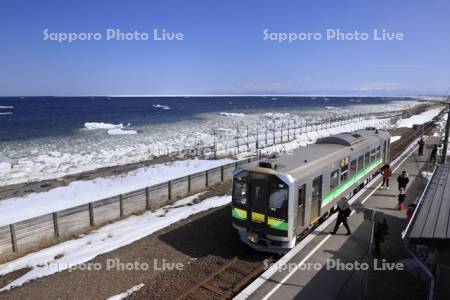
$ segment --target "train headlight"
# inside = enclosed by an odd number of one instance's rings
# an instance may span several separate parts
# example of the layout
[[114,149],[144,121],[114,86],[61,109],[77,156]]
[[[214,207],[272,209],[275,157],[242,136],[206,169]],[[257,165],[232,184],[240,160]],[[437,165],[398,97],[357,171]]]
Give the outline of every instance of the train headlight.
[[256,233],[248,232],[247,233],[247,239],[253,243],[258,243],[258,235]]

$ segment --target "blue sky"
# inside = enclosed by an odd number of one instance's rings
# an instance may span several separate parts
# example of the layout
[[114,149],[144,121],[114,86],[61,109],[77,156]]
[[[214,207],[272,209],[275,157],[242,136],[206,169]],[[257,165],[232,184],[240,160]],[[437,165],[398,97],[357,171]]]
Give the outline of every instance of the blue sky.
[[[267,1],[263,0],[195,1],[112,1],[48,1],[1,0],[0,16],[0,96],[63,95],[210,94],[382,94],[445,94],[450,84],[450,26],[448,22],[450,2],[446,0],[425,1],[421,0],[365,0]],[[137,30],[152,33],[154,28],[184,33],[184,41],[102,41],[83,41],[61,43],[43,40],[44,28],[52,32],[99,32],[104,35],[107,28],[117,28],[124,32]],[[270,32],[318,32],[323,34],[330,28],[350,32],[356,31],[372,33],[375,28],[404,33],[404,41],[337,41],[332,40],[283,42],[265,41],[263,31],[268,28]]]

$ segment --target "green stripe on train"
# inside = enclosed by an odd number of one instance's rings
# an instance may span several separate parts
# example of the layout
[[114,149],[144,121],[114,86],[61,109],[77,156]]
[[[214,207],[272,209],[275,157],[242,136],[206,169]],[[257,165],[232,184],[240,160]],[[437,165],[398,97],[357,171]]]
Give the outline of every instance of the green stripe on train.
[[[276,229],[286,231],[288,231],[288,222],[270,217],[269,218],[269,223],[270,227]],[[232,217],[238,219],[242,220],[246,220],[247,219],[246,212],[243,210],[235,208],[232,208]]]
[[322,207],[326,205],[331,201],[340,195],[347,189],[352,185],[359,181],[362,178],[368,174],[374,169],[375,169],[377,165],[381,163],[381,159],[378,159],[362,170],[360,171],[343,184],[342,184],[337,187],[326,196],[323,198],[322,203]]

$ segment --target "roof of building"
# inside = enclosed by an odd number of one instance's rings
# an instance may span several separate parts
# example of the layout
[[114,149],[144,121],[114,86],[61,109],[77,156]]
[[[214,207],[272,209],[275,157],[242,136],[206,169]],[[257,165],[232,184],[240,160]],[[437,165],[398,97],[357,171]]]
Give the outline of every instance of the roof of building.
[[450,168],[450,164],[446,164],[437,167],[422,197],[414,215],[407,228],[404,237],[413,242],[424,244],[428,244],[445,245],[450,246],[450,178],[449,174]]

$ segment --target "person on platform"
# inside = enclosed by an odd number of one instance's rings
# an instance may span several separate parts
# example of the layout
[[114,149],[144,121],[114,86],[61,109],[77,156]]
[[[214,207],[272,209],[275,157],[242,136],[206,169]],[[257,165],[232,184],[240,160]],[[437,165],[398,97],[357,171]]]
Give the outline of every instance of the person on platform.
[[418,150],[418,154],[419,156],[423,156],[423,152],[425,144],[424,140],[423,139],[422,137],[418,142],[419,147]]
[[397,177],[399,178],[397,178],[399,193],[402,189],[406,191],[406,188],[409,182],[409,180],[408,175],[406,171],[402,171],[402,174]]
[[381,255],[381,243],[383,243],[385,239],[385,235],[389,234],[388,233],[388,225],[383,213],[379,212],[375,212],[374,221],[373,239],[374,245],[373,254],[374,252],[375,256],[380,257]]
[[430,155],[430,160],[431,164],[432,162],[436,162],[437,160],[437,154],[438,146],[436,143],[433,147],[433,148]]
[[343,197],[338,201],[337,205],[338,207],[338,214],[334,229],[329,233],[332,234],[336,234],[337,231],[341,223],[342,224],[343,224],[347,231],[346,235],[350,235],[351,233],[347,220],[351,213],[351,209],[349,204],[347,198]]
[[382,186],[381,184],[381,189],[387,188],[385,189],[389,190],[389,180],[392,175],[392,171],[389,164],[387,164],[382,167],[381,172],[383,177]]

